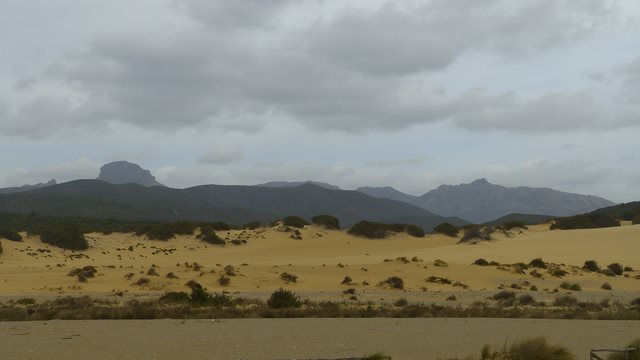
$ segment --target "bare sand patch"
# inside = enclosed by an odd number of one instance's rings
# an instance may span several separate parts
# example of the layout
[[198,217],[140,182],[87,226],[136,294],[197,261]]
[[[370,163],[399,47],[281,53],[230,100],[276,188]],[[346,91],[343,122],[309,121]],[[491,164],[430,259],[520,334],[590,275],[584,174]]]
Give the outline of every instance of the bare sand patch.
[[399,359],[463,358],[470,355],[477,356],[485,343],[500,345],[506,341],[545,335],[551,342],[564,344],[580,358],[586,358],[591,347],[621,347],[640,334],[640,322],[628,321],[534,320],[526,319],[245,319],[240,320],[218,320],[84,321],[63,321],[0,323],[0,358],[13,359],[222,359],[285,359],[353,357],[380,351]]

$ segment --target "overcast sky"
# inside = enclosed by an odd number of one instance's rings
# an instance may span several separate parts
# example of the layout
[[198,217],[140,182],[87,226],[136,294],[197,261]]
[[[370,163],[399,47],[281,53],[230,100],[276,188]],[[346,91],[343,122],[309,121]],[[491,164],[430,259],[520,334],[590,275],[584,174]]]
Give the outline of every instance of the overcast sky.
[[346,188],[388,185],[412,194],[421,194],[442,184],[466,183],[481,177],[506,186],[527,185],[598,195],[620,202],[640,199],[640,2],[634,0],[181,0],[0,0],[0,186],[96,177],[100,166],[112,160],[129,160],[151,170],[160,181],[175,188],[207,183],[250,184],[279,180],[295,181],[313,179]]

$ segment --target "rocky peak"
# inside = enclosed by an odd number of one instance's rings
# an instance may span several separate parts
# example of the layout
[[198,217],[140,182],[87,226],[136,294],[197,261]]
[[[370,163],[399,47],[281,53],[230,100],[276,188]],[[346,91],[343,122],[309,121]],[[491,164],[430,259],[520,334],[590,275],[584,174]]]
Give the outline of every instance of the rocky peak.
[[115,161],[107,164],[101,167],[99,176],[96,179],[114,184],[119,184],[134,183],[149,187],[154,186],[165,186],[157,181],[150,171],[142,168],[137,164],[132,163],[125,161]]

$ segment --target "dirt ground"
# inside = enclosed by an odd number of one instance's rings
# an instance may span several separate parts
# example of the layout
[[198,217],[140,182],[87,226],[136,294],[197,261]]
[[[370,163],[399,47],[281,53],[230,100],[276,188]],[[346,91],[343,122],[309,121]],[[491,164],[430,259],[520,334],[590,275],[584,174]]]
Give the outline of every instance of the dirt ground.
[[536,320],[528,319],[399,319],[378,318],[374,319],[255,319],[221,320],[78,321],[16,322],[0,323],[0,359],[181,359],[326,359],[359,356],[382,351],[396,359],[447,359],[477,356],[485,343],[500,345],[507,341],[545,335],[550,342],[564,344],[577,355],[577,359],[587,359],[589,349],[596,347],[621,347],[640,335],[640,321]]

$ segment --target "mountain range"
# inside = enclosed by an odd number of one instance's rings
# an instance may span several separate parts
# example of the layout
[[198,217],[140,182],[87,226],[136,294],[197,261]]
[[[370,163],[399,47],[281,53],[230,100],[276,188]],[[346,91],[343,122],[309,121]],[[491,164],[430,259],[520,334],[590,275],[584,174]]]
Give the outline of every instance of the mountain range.
[[486,179],[478,179],[468,184],[454,185],[443,185],[420,196],[407,194],[390,187],[361,187],[354,191],[342,190],[334,185],[316,181],[294,182],[279,181],[250,186],[203,185],[185,189],[171,189],[158,182],[152,174],[138,165],[123,160],[103,165],[96,180],[79,180],[61,184],[55,182],[12,188],[0,189],[0,211],[24,213],[34,212],[51,215],[108,217],[147,220],[219,220],[238,224],[255,220],[271,221],[291,214],[308,218],[320,214],[337,216],[345,226],[364,220],[388,222],[408,222],[423,226],[427,231],[444,220],[460,226],[469,222],[485,223],[512,216],[530,219],[541,219],[585,213],[615,204],[611,201],[593,196],[568,193],[546,188],[518,187],[511,188],[489,183]]

